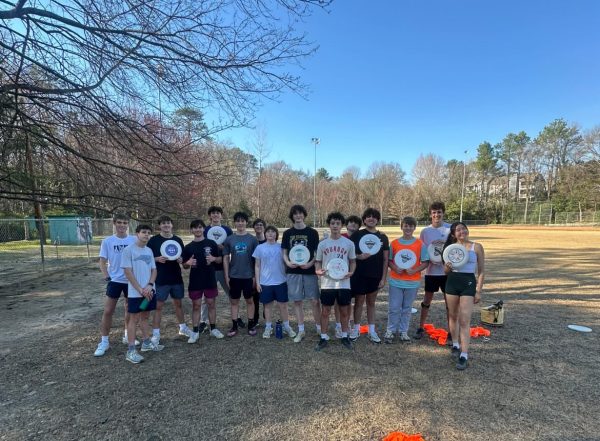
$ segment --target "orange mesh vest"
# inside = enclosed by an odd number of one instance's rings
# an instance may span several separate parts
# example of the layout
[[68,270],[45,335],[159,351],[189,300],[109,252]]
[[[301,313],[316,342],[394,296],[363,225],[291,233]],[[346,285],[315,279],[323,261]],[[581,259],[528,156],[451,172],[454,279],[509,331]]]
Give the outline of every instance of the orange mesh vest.
[[[417,262],[412,268],[418,267],[421,263],[421,252],[423,245],[422,241],[418,237],[412,245],[407,245],[400,243],[399,239],[394,240],[391,244],[391,254],[390,259],[403,249],[410,249],[417,257]],[[391,270],[389,274],[390,278],[395,280],[414,281],[420,281],[421,277],[420,271],[412,275],[409,275],[405,273],[399,274],[392,270]]]

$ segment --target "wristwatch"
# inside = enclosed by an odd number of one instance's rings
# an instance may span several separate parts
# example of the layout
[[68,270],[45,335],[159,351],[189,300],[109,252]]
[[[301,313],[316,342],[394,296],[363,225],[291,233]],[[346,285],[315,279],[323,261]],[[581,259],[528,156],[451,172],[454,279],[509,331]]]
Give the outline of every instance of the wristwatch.
[[112,277],[108,276],[104,279],[106,282],[110,282],[111,280],[111,278]]
[[154,283],[148,283],[148,285],[149,285],[153,287],[154,287]]

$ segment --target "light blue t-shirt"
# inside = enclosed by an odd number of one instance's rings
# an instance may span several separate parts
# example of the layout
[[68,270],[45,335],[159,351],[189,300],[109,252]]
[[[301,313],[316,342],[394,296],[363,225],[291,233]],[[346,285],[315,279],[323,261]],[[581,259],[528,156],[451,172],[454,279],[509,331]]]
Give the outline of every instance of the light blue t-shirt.
[[258,281],[261,285],[270,286],[279,285],[286,282],[285,265],[283,260],[281,244],[277,243],[271,244],[267,243],[263,243],[256,248],[252,256],[253,257],[260,260],[260,280]]
[[[148,285],[151,276],[152,270],[156,268],[154,257],[152,250],[146,246],[140,247],[135,244],[133,244],[126,247],[123,251],[121,258],[121,268],[131,268],[131,269],[136,280],[142,288]],[[135,289],[128,281],[128,297],[133,298],[139,298],[143,295]]]

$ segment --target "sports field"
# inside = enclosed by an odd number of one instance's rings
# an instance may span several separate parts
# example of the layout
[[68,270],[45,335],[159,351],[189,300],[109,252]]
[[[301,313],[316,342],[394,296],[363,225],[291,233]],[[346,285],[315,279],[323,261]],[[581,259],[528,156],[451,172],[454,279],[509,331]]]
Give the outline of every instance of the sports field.
[[[110,351],[102,358],[92,357],[97,342],[105,288],[96,265],[88,265],[0,289],[0,367],[0,440],[123,440],[376,440],[393,430],[422,434],[425,440],[600,440],[598,369],[600,362],[600,288],[599,260],[600,229],[471,227],[471,238],[482,243],[486,251],[486,280],[482,304],[490,304],[502,298],[506,306],[505,328],[492,329],[490,340],[474,339],[467,371],[456,371],[448,349],[428,339],[405,344],[375,345],[362,336],[351,353],[335,342],[320,354],[313,351],[316,341],[311,312],[306,307],[308,337],[301,343],[241,335],[218,341],[203,334],[197,345],[188,345],[185,338],[177,337],[175,319],[170,302],[163,315],[163,352],[149,355],[142,365],[131,365],[124,360],[121,305],[113,323]],[[445,323],[443,302],[438,294],[431,308],[430,321],[439,327]],[[218,326],[223,330],[230,324],[228,302],[220,295],[218,303]],[[387,320],[387,290],[379,296],[377,323],[380,335]],[[568,324],[588,325],[594,331],[588,335],[566,329]],[[187,318],[191,304],[185,300]],[[478,312],[471,323],[478,324]]]

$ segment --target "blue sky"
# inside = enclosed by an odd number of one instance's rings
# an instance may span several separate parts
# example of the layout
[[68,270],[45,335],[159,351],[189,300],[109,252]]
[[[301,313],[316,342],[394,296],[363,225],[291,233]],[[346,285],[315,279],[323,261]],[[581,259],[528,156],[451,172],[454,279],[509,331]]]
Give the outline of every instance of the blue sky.
[[[303,62],[302,80],[311,86],[307,100],[292,93],[283,94],[277,102],[267,102],[256,112],[256,121],[266,126],[270,151],[267,161],[283,160],[297,168],[313,172],[314,148],[310,141],[315,136],[321,139],[317,154],[317,168],[324,167],[336,177],[348,166],[358,166],[364,174],[374,161],[398,162],[410,178],[410,172],[419,154],[435,153],[446,159],[464,159],[464,150],[469,150],[468,157],[474,158],[477,145],[482,141],[499,142],[507,133],[525,130],[533,139],[545,125],[558,118],[578,123],[586,130],[600,124],[600,1],[584,1],[386,0],[336,0],[328,13],[318,12],[303,25],[310,39],[320,45],[318,52]],[[253,130],[237,129],[221,133],[220,138],[248,150],[254,137]]]

